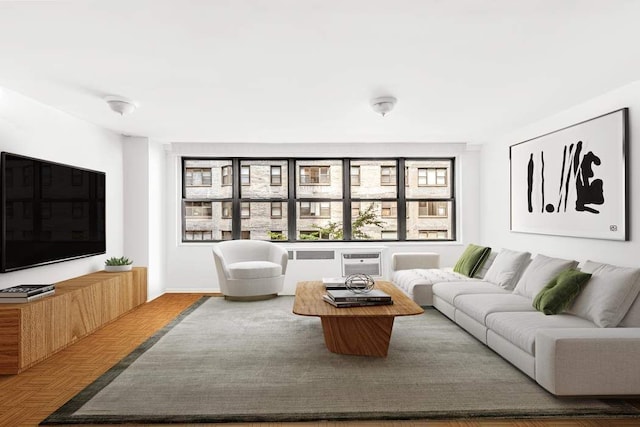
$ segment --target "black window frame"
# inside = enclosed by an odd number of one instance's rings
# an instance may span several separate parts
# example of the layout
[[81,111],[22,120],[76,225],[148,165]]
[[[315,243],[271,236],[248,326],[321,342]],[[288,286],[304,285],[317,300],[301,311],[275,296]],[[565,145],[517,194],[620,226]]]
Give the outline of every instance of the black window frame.
[[[193,243],[194,241],[185,239],[186,231],[185,202],[195,200],[186,198],[185,165],[188,160],[229,160],[232,164],[221,168],[229,168],[232,173],[233,196],[207,199],[212,202],[232,202],[232,239],[240,239],[243,235],[241,228],[241,203],[254,201],[269,202],[280,202],[287,207],[287,221],[288,229],[283,231],[288,239],[280,241],[284,243],[309,242],[314,241],[297,238],[298,231],[306,231],[297,229],[298,205],[299,201],[342,203],[343,220],[343,239],[330,241],[345,243],[380,242],[447,242],[456,241],[457,235],[455,169],[457,160],[455,156],[419,157],[359,157],[347,158],[325,157],[320,158],[244,157],[182,157],[182,243]],[[241,198],[240,162],[252,160],[287,161],[288,179],[281,185],[288,185],[287,198]],[[397,239],[353,239],[351,233],[352,203],[371,200],[382,202],[391,201],[397,203],[396,212],[396,222]],[[351,164],[355,161],[395,161],[396,198],[353,198],[351,192]],[[450,230],[448,239],[407,239],[407,221],[406,208],[408,202],[425,201],[437,202],[450,202]],[[406,198],[407,184],[405,180],[408,174],[397,174],[398,170],[407,171],[405,164],[406,160],[417,161],[449,161],[447,180],[449,188],[449,197],[426,198],[422,197]],[[308,167],[329,167],[329,185],[331,185],[331,177],[330,166],[309,164],[305,166],[305,162],[342,161],[342,199],[324,199],[297,198],[295,187],[309,185],[328,185],[321,183],[300,183],[299,178],[300,172],[296,170],[296,164]],[[197,242],[213,242],[222,241],[227,230],[220,230],[221,240],[203,240]],[[381,183],[379,185],[395,185]]]

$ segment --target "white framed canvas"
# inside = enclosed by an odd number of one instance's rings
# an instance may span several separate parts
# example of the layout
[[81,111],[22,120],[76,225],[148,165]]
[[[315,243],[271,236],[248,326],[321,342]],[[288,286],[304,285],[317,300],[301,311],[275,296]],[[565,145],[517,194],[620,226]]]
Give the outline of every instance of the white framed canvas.
[[627,185],[627,123],[628,109],[624,108],[601,116],[510,146],[510,181],[511,231],[520,232],[616,240],[628,240],[626,223],[627,215],[626,199]]

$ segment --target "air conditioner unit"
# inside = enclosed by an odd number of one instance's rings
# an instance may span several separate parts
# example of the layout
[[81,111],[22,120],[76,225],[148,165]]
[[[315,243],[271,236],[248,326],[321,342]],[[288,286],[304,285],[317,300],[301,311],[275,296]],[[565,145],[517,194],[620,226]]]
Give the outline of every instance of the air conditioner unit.
[[342,275],[347,276],[353,274],[366,274],[370,276],[382,276],[381,257],[381,252],[371,252],[367,253],[342,253]]

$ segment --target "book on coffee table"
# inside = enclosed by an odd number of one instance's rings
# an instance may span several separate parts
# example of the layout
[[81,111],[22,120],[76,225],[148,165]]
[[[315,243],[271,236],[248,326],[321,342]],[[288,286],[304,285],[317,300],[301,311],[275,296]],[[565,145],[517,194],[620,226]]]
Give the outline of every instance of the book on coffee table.
[[[326,289],[347,289],[345,282],[347,277],[329,277],[321,279]],[[350,286],[357,288],[362,288],[366,287],[366,283],[362,282],[352,281]]]
[[327,295],[323,295],[323,300],[328,303],[337,308],[361,307],[372,306],[389,305],[393,304],[393,300],[381,301],[360,301],[352,302],[334,301],[331,297]]
[[378,289],[373,289],[367,292],[357,293],[347,289],[340,290],[338,289],[328,289],[327,294],[331,299],[337,302],[386,302],[392,300],[391,296],[383,291]]

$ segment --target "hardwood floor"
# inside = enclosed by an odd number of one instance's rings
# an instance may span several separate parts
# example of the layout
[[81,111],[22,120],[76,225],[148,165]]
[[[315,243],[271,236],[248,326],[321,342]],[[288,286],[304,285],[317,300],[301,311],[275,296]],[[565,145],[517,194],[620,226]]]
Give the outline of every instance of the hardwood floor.
[[[40,422],[134,349],[146,339],[198,299],[202,294],[166,294],[153,301],[145,304],[53,356],[18,375],[0,375],[0,426],[35,426]],[[348,427],[395,427],[429,426],[438,427],[478,427],[493,426],[540,427],[565,427],[640,426],[640,420],[608,419],[584,419],[562,420],[454,420],[448,421],[322,422],[300,423],[261,423],[227,424],[231,426],[288,427],[298,426]],[[640,408],[640,400],[629,401]]]

